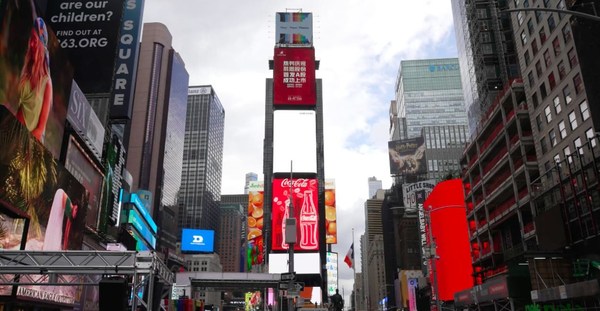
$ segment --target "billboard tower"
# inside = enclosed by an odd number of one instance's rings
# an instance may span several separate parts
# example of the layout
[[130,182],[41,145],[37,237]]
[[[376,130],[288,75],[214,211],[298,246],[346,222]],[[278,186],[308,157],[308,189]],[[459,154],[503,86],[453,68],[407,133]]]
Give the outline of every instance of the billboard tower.
[[[294,12],[277,12],[276,17],[276,36],[273,60],[268,63],[273,72],[273,78],[266,79],[265,128],[264,151],[264,203],[265,209],[263,237],[265,246],[265,259],[271,273],[283,273],[288,272],[287,262],[288,258],[284,224],[290,201],[294,207],[294,213],[297,220],[297,242],[294,246],[296,262],[295,270],[297,282],[304,282],[306,287],[320,287],[323,301],[327,299],[326,243],[325,185],[324,172],[323,123],[322,80],[316,78],[315,72],[318,68],[319,62],[315,60],[315,52],[312,42],[312,13]],[[294,164],[293,180],[290,177],[290,160]]]

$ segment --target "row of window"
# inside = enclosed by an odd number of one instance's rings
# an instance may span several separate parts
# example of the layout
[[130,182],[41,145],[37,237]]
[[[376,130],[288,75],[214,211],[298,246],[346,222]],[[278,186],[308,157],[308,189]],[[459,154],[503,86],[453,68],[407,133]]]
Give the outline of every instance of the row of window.
[[[582,121],[585,121],[590,118],[590,113],[588,104],[585,100],[579,104],[579,108],[580,116]],[[576,111],[574,110],[568,114],[568,119],[570,126],[571,131],[575,130],[578,126],[578,119],[576,115]],[[565,120],[561,120],[558,124],[558,132],[561,139],[567,138],[567,133]],[[548,140],[552,148],[558,144],[557,136],[554,127],[548,133]],[[546,123],[550,123],[552,120],[552,115],[551,110],[549,105],[544,110],[545,117]],[[548,149],[545,136],[541,138],[540,143],[542,149],[542,153],[546,153]],[[540,114],[536,119],[536,124],[540,133],[542,131],[543,125]],[[563,109],[559,106],[555,106],[555,110],[558,115]]]
[[[571,144],[564,147],[562,153],[564,158],[562,159],[567,159],[568,163],[573,163],[573,157],[576,151],[582,156],[585,152],[586,148],[582,148],[583,144],[581,137],[577,137],[577,138],[573,140],[573,145],[574,149],[571,151]],[[589,128],[585,133],[586,138],[589,142],[591,148],[595,148],[597,144],[596,135],[593,128]],[[558,153],[554,155],[553,159],[555,163],[561,162],[561,154]],[[546,171],[549,171],[553,164],[551,164],[549,160],[544,165]]]

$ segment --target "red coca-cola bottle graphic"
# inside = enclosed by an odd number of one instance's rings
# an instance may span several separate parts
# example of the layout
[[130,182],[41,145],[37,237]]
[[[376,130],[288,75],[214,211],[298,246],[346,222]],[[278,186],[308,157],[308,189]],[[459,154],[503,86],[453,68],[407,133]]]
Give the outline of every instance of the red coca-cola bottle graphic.
[[289,218],[289,206],[291,198],[289,198],[289,199],[285,201],[284,207],[284,211],[282,219],[281,228],[281,247],[284,249],[288,249],[290,245],[285,242],[286,223],[286,219]]
[[301,238],[300,244],[301,248],[306,249],[318,249],[317,234],[317,228],[318,218],[316,209],[314,203],[312,190],[304,190],[302,209],[301,207],[300,216]]

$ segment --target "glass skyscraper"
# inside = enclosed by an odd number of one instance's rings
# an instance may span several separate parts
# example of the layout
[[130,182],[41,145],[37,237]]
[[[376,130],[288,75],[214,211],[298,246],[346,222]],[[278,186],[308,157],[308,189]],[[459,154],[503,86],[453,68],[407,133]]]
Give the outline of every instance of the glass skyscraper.
[[457,58],[448,58],[446,59],[433,59],[401,61],[400,68],[396,84],[396,100],[400,133],[399,138],[404,139],[420,137],[423,127],[454,125],[467,125],[467,119],[464,104],[463,90],[461,84],[460,70]]
[[[224,122],[225,112],[212,86],[194,86],[188,88],[187,115],[185,126],[185,135],[183,155],[182,185],[179,196],[179,216],[178,223],[179,229],[190,228],[206,229],[215,231],[215,241],[218,241],[218,237],[220,217],[220,205],[223,153]],[[178,231],[179,239],[182,231]]]

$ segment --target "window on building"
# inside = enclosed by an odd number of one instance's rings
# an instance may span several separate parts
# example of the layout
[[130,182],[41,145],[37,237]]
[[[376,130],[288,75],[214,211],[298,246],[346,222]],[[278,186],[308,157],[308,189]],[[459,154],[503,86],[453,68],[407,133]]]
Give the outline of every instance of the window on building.
[[533,38],[531,46],[532,46],[533,57],[535,57],[537,54],[539,50],[538,49],[537,39],[535,38]]
[[484,54],[494,54],[493,45],[491,44],[482,44],[482,50]]
[[550,0],[543,0],[544,7],[547,8],[548,8]]
[[530,18],[527,22],[527,24],[528,34],[531,35],[533,34],[534,30],[533,20],[531,19]]
[[540,140],[540,144],[542,152],[543,154],[544,152],[544,154],[548,152],[548,146],[547,148],[546,138],[544,137],[543,136]]
[[561,50],[560,41],[558,37],[556,37],[552,42],[553,47],[555,56],[559,56],[561,54]]
[[487,18],[487,10],[485,8],[481,8],[477,10],[477,16],[479,19],[483,19]]
[[571,67],[571,69],[578,64],[578,61],[575,49],[573,47],[568,53],[569,63]]
[[590,116],[590,114],[588,104],[586,100],[585,100],[578,106],[580,106],[580,110],[582,119],[583,121],[587,120]]
[[537,11],[535,12],[536,18],[536,23],[539,24],[542,19],[542,13],[541,11]]
[[577,120],[576,117],[575,110],[568,114],[569,120],[571,126],[571,130],[575,130],[578,126]]
[[540,85],[539,90],[540,88],[540,95],[542,98],[542,100],[546,98],[547,94],[547,90],[544,82],[543,81]]
[[522,30],[521,34],[521,38],[522,46],[525,47],[527,43],[527,35],[524,30],[523,32]]
[[550,87],[550,91],[552,91],[554,90],[556,86],[556,82],[554,74],[554,72],[551,72],[548,77],[549,87]]
[[550,143],[552,147],[556,146],[557,142],[556,134],[555,133],[554,129],[551,129],[548,135]]
[[564,61],[560,61],[558,65],[559,79],[562,81],[566,75],[566,69],[565,71]]
[[561,139],[563,139],[567,136],[566,127],[564,120],[561,120],[558,125],[560,135]]
[[552,120],[552,116],[550,106],[546,106],[544,109],[545,114],[547,123],[550,123]]
[[579,154],[583,155],[584,151],[582,147],[581,149],[582,143],[582,141],[580,137],[574,140],[574,142],[575,150],[579,152]]
[[546,67],[547,68],[549,68],[552,62],[552,60],[549,53],[549,50],[545,50],[543,54],[544,59]]
[[547,38],[546,35],[544,27],[542,25],[542,27],[539,32],[540,43],[542,46],[545,42]]
[[529,66],[530,62],[530,57],[529,50],[525,50],[524,54],[524,58],[526,66]]
[[[566,10],[566,6],[564,0],[560,0],[557,5],[557,9],[562,10]],[[559,13],[560,20],[561,19],[566,15],[563,13]]]
[[563,153],[565,157],[565,159],[568,159],[568,162],[571,163],[572,163],[572,160],[570,148],[568,145],[567,147],[563,148]]
[[570,88],[568,85],[564,88],[563,89],[563,94],[565,101],[565,102],[568,106],[572,100]]
[[593,128],[589,128],[586,132],[586,136],[588,140],[589,142],[590,140],[590,145],[592,148],[596,147],[597,142],[596,141],[596,136],[594,132]]
[[556,23],[553,14],[550,14],[550,15],[547,20],[549,29],[549,31],[551,34],[556,27]]
[[529,0],[524,0],[523,2],[523,6],[526,8],[530,7]]
[[556,96],[553,100],[555,111],[557,115],[562,111],[562,109],[560,101],[560,97],[558,96]]
[[517,14],[518,24],[520,27],[523,24],[524,20],[524,16],[523,11],[519,11]]
[[536,70],[536,73],[538,78],[542,77],[542,71],[541,62],[539,61],[538,62],[537,61],[535,66]]
[[533,72],[530,71],[527,76],[528,76],[529,87],[530,86],[532,88],[534,87],[535,81],[533,76]]
[[567,24],[562,28],[563,37],[565,44],[571,41],[572,37],[570,26],[571,25]]
[[584,88],[583,83],[581,77],[582,76],[578,73],[573,79],[573,83],[575,88],[576,94],[580,94],[583,90]]
[[534,92],[532,95],[531,99],[534,109],[537,109],[538,105],[539,105],[539,101],[537,95],[538,94]]
[[539,113],[536,117],[536,123],[538,132],[541,132],[542,128],[543,130],[543,125],[542,118],[540,114]]

